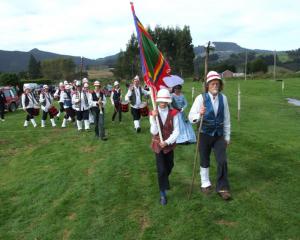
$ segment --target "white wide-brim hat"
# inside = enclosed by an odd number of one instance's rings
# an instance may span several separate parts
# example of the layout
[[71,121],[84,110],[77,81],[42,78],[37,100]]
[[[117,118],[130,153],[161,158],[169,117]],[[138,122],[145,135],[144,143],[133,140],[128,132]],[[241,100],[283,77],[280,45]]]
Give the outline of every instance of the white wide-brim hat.
[[168,89],[160,89],[157,94],[156,98],[156,102],[164,102],[171,103],[172,101],[171,95]]
[[118,83],[120,82],[116,81],[114,82],[114,86],[116,86],[120,84]]
[[96,86],[100,86],[100,82],[99,81],[95,81],[93,85]]
[[31,89],[29,84],[24,84],[23,87],[24,90],[29,89]]
[[218,80],[222,81],[220,74],[215,71],[212,71],[208,72],[207,76],[206,83],[208,83],[213,80]]

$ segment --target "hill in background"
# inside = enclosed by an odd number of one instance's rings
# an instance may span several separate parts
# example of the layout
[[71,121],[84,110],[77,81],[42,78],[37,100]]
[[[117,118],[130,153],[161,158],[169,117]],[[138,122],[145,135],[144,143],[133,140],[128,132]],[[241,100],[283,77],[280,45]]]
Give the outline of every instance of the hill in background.
[[[0,72],[14,72],[27,71],[29,59],[31,54],[35,57],[37,61],[41,61],[50,59],[63,58],[72,58],[75,64],[79,65],[81,60],[81,56],[76,56],[64,55],[50,52],[42,51],[38,49],[34,48],[28,52],[16,51],[10,51],[0,50]],[[242,47],[235,43],[231,42],[213,42],[215,46],[215,50],[211,53],[215,56],[215,62],[221,62],[230,59],[231,54],[242,54],[246,51],[253,52],[257,55],[272,55],[273,51],[257,49],[247,49]],[[84,66],[87,67],[102,68],[104,66],[108,67],[112,67],[116,64],[118,57],[119,53],[102,58],[95,59],[83,58]],[[205,57],[205,51],[204,46],[196,46],[194,50],[196,60]],[[277,54],[281,62],[288,62],[291,60],[288,55],[286,51],[278,51]],[[290,69],[294,70],[298,69],[297,64],[289,63]],[[209,60],[214,62],[214,57]]]

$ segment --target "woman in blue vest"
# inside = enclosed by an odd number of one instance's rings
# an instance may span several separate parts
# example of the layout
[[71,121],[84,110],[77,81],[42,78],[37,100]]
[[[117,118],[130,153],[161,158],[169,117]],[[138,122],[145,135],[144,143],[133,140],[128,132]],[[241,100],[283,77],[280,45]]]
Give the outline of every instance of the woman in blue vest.
[[214,71],[210,71],[207,75],[205,89],[205,93],[198,95],[195,100],[189,114],[189,119],[191,123],[197,123],[203,115],[203,122],[200,137],[199,149],[201,161],[200,164],[201,191],[206,194],[210,193],[212,186],[209,178],[210,154],[213,148],[217,163],[217,176],[216,191],[224,200],[228,200],[232,197],[229,191],[229,182],[227,176],[227,165],[226,148],[230,141],[230,116],[227,98],[224,94],[220,93],[223,89],[223,83],[220,75]]

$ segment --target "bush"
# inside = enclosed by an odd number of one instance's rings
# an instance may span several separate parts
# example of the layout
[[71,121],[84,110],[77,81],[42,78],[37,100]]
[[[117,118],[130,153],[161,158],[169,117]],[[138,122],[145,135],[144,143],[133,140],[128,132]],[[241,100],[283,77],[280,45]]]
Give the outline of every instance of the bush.
[[20,84],[20,79],[17,74],[11,73],[3,73],[1,74],[0,75],[0,85],[5,86],[9,85],[11,86],[15,86]]

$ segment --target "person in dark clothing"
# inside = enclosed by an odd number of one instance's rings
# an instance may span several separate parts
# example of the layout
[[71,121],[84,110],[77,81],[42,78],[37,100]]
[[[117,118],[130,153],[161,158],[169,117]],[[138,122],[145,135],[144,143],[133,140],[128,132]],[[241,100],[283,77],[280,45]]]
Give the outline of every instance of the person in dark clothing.
[[0,119],[1,121],[5,121],[4,117],[4,113],[5,109],[6,98],[2,90],[0,88]]
[[114,83],[114,88],[112,89],[111,98],[111,102],[114,107],[114,112],[112,118],[113,123],[115,119],[115,118],[118,113],[119,117],[119,122],[123,121],[122,120],[122,112],[121,105],[122,95],[118,80],[117,82],[116,80]]

